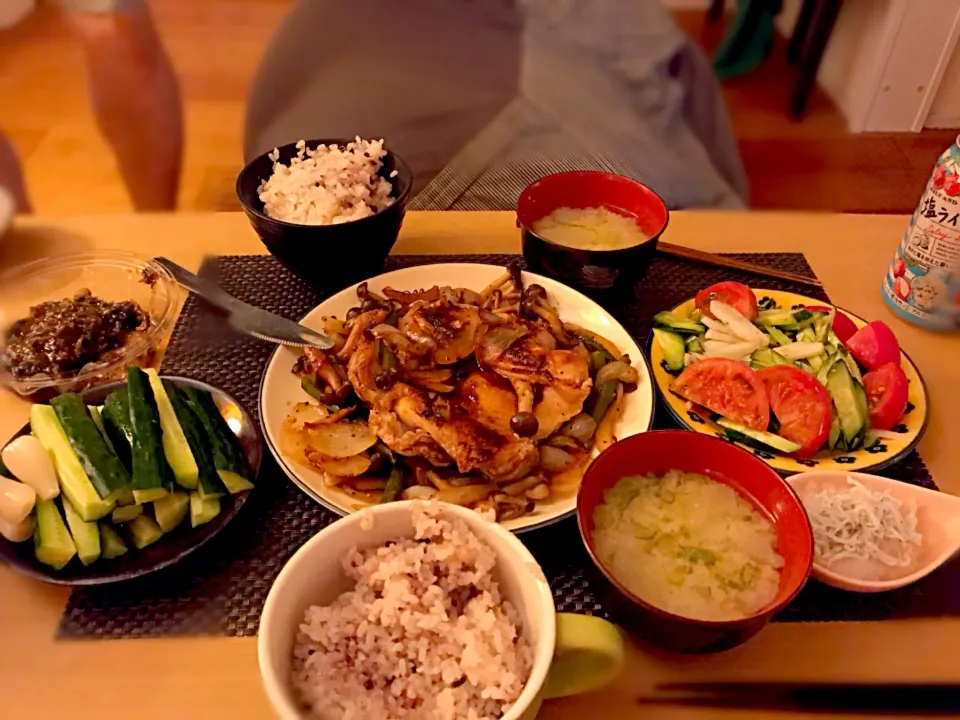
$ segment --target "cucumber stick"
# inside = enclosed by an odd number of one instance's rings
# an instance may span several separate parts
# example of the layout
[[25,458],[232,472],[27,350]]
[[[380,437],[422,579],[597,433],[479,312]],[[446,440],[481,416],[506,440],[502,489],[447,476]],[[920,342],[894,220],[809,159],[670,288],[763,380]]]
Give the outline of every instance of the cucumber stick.
[[30,411],[31,432],[52,455],[62,491],[82,519],[88,522],[102,518],[111,512],[116,502],[112,499],[102,499],[86,473],[57,417],[54,408],[48,405],[34,404]]
[[218,474],[224,485],[230,494],[237,494],[254,489],[254,485],[248,480],[232,472],[223,470],[217,470]]
[[202,498],[198,492],[192,492],[189,499],[191,525],[195,528],[212,520],[220,513],[220,503],[219,498],[214,497]]
[[208,439],[216,468],[235,473],[249,480],[252,474],[245,454],[237,438],[218,409],[215,401],[210,393],[194,387],[183,387],[182,392],[184,398],[202,424]]
[[164,382],[164,389],[180,426],[192,452],[198,471],[197,488],[202,497],[220,497],[226,495],[228,491],[217,472],[204,428],[202,424],[177,387],[169,382]]
[[188,494],[179,490],[175,490],[163,498],[154,502],[154,514],[158,524],[165,533],[170,532],[182,523],[187,515],[190,503]]
[[129,471],[132,467],[131,456],[132,430],[130,418],[129,396],[126,386],[115,391],[107,397],[100,413],[104,431],[109,438],[117,455]]
[[198,466],[187,439],[175,412],[167,391],[155,369],[146,369],[146,373],[153,391],[159,413],[162,433],[162,441],[164,452],[178,484],[187,489],[196,489],[198,482]]
[[77,552],[74,541],[60,513],[54,500],[38,500],[35,508],[37,524],[34,533],[35,555],[40,562],[59,570],[66,566]]
[[163,532],[155,520],[146,514],[142,514],[125,525],[129,533],[134,546],[138,549],[142,549],[152,544],[158,540],[163,536]]
[[130,486],[130,477],[126,469],[109,447],[80,396],[72,392],[53,398],[50,402],[71,445],[85,472],[101,498],[108,498]]
[[173,489],[173,474],[163,449],[161,423],[153,391],[147,375],[141,368],[129,367],[127,372],[132,438],[132,486],[137,503],[157,499]]
[[123,540],[117,532],[105,522],[101,522],[99,526],[100,533],[101,555],[102,559],[110,559],[121,556],[129,550]]
[[101,555],[100,534],[97,522],[84,522],[68,500],[63,505],[67,524],[75,545],[78,557],[85,566],[89,565],[97,560]]
[[133,504],[131,505],[119,506],[113,510],[110,517],[110,521],[115,524],[120,524],[131,521],[143,513],[143,505]]

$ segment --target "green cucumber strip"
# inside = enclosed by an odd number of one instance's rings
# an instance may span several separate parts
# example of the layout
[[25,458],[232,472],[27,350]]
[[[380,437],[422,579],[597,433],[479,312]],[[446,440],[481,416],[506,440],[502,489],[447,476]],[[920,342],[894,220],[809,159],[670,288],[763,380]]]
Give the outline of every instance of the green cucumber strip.
[[127,546],[117,532],[104,521],[99,524],[101,548],[101,557],[104,559],[111,559],[125,554],[128,550]]
[[74,450],[52,406],[35,404],[30,408],[30,418],[31,432],[52,455],[61,490],[73,505],[82,519],[88,522],[102,518],[111,512],[115,504],[115,499],[101,497],[89,478]]
[[198,481],[197,488],[203,497],[220,497],[226,495],[228,491],[217,472],[207,437],[201,422],[176,386],[169,382],[164,382],[164,389],[195,460],[198,471]]
[[70,443],[86,474],[101,498],[106,498],[130,486],[130,477],[126,469],[107,444],[100,430],[80,396],[74,393],[68,393],[51,399],[50,404],[53,408]]
[[63,569],[76,554],[76,547],[73,539],[57,507],[55,500],[37,500],[35,511],[36,515],[36,525],[34,533],[35,554],[38,561],[57,570]]
[[168,491],[173,489],[174,478],[163,448],[161,422],[159,413],[149,377],[141,368],[131,367],[127,372],[132,438],[132,487],[137,498],[137,491],[154,490],[162,489]]
[[64,501],[63,506],[67,523],[77,551],[77,556],[86,567],[100,558],[101,552],[99,528],[96,521],[84,522],[69,501]]
[[146,370],[159,412],[164,452],[178,484],[189,490],[197,488],[198,476],[198,466],[183,429],[173,408],[166,388],[155,370]]

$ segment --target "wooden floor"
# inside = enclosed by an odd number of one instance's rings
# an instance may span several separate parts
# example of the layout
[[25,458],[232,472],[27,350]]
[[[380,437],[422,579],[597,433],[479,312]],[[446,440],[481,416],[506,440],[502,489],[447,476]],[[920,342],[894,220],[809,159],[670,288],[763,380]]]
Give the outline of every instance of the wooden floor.
[[[759,208],[809,209],[854,212],[911,212],[938,154],[953,140],[955,132],[942,131],[907,134],[849,135],[840,116],[822,92],[814,93],[807,118],[796,124],[784,114],[793,76],[780,43],[773,58],[762,69],[723,87],[752,187],[752,206]],[[108,149],[99,136],[88,105],[81,55],[54,8],[45,6],[17,28],[0,33],[0,126],[11,136],[22,158],[36,211],[47,214],[114,212],[131,207]],[[241,163],[241,139],[244,102],[251,78],[272,34],[290,5],[290,0],[150,0],[161,32],[178,73],[185,100],[187,142],[179,207],[186,209],[236,209],[232,185]],[[709,49],[717,43],[717,30],[702,31],[702,13],[679,13],[680,24]]]

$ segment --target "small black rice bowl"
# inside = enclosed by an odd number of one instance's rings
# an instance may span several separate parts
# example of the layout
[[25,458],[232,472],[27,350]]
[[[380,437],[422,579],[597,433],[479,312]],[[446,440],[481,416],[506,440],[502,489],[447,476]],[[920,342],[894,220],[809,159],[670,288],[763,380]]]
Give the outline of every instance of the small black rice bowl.
[[[379,174],[391,183],[394,202],[371,216],[339,224],[325,225],[306,225],[287,222],[268,217],[259,196],[259,186],[273,174],[273,161],[266,152],[249,162],[239,174],[236,185],[237,195],[252,226],[270,253],[314,287],[325,290],[337,290],[379,273],[398,236],[404,217],[413,179],[410,169],[397,155],[387,150]],[[279,162],[286,165],[297,153],[297,142],[278,147]],[[342,147],[353,140],[346,139],[306,140],[306,147],[312,149],[320,145],[336,144]]]

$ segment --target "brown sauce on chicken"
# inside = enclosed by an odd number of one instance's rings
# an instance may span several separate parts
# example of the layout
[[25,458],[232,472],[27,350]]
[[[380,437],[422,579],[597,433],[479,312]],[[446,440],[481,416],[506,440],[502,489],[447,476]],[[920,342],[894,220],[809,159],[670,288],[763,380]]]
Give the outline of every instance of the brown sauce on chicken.
[[144,331],[150,326],[150,316],[134,301],[108,302],[94,296],[84,288],[72,298],[46,302],[30,308],[28,316],[15,322],[6,332],[3,362],[7,369],[15,378],[27,378],[39,375],[47,375],[57,378],[69,377],[77,374],[88,364],[109,361],[110,356],[123,348],[132,334]]

